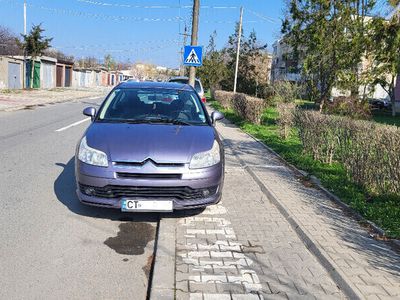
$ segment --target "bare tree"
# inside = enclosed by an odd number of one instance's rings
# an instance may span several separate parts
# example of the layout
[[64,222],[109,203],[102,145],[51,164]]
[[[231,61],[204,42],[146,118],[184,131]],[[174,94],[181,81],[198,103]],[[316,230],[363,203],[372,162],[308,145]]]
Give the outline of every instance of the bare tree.
[[18,38],[9,28],[2,26],[0,26],[0,55],[21,55],[23,54],[17,43]]
[[72,55],[68,55],[59,50],[57,50],[53,48],[44,51],[44,55],[54,58],[55,58],[58,60],[72,62],[74,61],[74,57]]
[[100,67],[100,64],[98,59],[94,57],[87,57],[80,59],[76,62],[79,67],[82,68],[96,68]]

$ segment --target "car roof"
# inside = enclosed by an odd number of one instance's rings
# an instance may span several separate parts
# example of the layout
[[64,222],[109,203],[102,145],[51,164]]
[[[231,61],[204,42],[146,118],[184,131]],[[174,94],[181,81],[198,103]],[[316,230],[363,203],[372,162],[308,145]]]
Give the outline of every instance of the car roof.
[[182,90],[193,91],[193,89],[190,85],[186,84],[171,82],[122,82],[116,87],[121,88],[125,88],[127,89],[132,88],[141,89],[139,88],[146,89],[151,89],[149,88],[158,89],[167,89]]

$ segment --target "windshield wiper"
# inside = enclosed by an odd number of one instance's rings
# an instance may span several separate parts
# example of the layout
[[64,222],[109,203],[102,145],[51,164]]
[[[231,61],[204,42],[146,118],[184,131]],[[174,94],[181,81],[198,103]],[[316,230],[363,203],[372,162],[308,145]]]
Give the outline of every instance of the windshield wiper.
[[151,123],[151,121],[144,119],[140,119],[134,120],[136,119],[131,120],[127,119],[129,120],[124,120],[120,121],[123,123],[132,124],[138,124]]
[[192,124],[189,123],[178,119],[168,118],[148,118],[144,120],[150,123],[163,123],[177,125],[191,126]]
[[177,125],[191,126],[192,124],[189,123],[178,119],[168,118],[160,118],[156,117],[158,118],[135,119],[127,119],[109,120],[105,119],[100,121],[103,122],[116,123],[137,124],[152,124],[161,123]]
[[98,122],[107,123],[119,123],[136,124],[145,123],[149,123],[149,121],[141,119],[139,120],[131,119],[133,120],[127,119],[105,119],[101,120],[98,120]]

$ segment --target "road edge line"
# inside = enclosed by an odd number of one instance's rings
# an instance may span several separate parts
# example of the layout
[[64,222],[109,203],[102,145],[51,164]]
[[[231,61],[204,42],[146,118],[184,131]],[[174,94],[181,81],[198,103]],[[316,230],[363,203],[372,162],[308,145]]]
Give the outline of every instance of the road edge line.
[[151,280],[150,300],[167,299],[175,299],[175,250],[176,234],[175,227],[176,219],[167,217],[165,218],[161,215],[159,223],[159,227],[157,239],[157,248],[154,255],[154,263],[153,276]]

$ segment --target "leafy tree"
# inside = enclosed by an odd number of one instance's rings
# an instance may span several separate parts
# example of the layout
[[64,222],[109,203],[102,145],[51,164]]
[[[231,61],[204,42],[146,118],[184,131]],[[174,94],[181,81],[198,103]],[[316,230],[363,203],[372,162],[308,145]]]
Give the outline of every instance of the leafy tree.
[[222,79],[226,76],[228,72],[227,68],[223,59],[222,53],[216,50],[216,46],[215,41],[217,34],[215,30],[210,36],[209,44],[206,51],[205,57],[203,61],[203,66],[198,68],[198,75],[205,87],[214,88],[216,89],[220,87],[220,83]]
[[[345,25],[344,39],[342,39],[343,45],[340,55],[343,56],[341,69],[339,72],[336,83],[337,87],[350,91],[354,99],[358,100],[360,87],[369,85],[368,79],[370,70],[367,67],[365,56],[370,39],[371,21],[372,19],[369,15],[374,7],[376,2],[375,0],[352,0],[350,1],[343,1],[339,15],[339,21]],[[363,95],[363,99],[365,99],[365,92]]]
[[[233,90],[234,86],[234,82],[236,62],[237,45],[239,37],[239,21],[235,25],[235,30],[233,34],[229,36],[227,45],[222,49],[221,53],[226,66],[228,71],[226,75],[222,81],[221,80],[221,85],[224,90]],[[241,36],[241,41],[239,63],[239,68],[241,64],[240,61],[241,60],[245,45],[243,30],[242,29]],[[239,70],[238,75],[238,85],[237,90],[240,91],[240,83],[242,82],[242,78],[240,70]]]
[[400,14],[393,16],[392,20],[387,20],[380,18],[374,19],[372,25],[372,41],[370,51],[370,59],[375,62],[372,65],[372,71],[374,84],[380,84],[390,97],[392,104],[392,112],[395,116],[395,82],[396,78],[400,73]]
[[113,57],[112,58],[111,54],[107,54],[104,58],[104,66],[109,70],[116,70],[117,68],[117,63]]
[[400,0],[388,0],[389,5],[392,5],[390,6],[395,7],[400,4]]
[[24,50],[27,55],[31,57],[31,65],[30,84],[30,88],[34,87],[33,86],[34,66],[34,62],[36,58],[41,56],[44,52],[44,51],[50,47],[50,43],[52,40],[52,38],[45,38],[42,34],[45,30],[41,28],[41,24],[37,25],[33,25],[33,26],[29,34],[25,35],[22,35],[24,41],[19,42],[20,48]]
[[248,38],[245,42],[245,44],[240,67],[241,75],[241,89],[243,92],[257,96],[266,96],[264,91],[268,85],[270,70],[268,67],[269,65],[268,61],[270,58],[266,50],[267,48],[267,44],[259,44],[256,33],[253,29],[250,34]]
[[[253,30],[246,39],[242,31],[237,84],[237,91],[258,96],[265,97],[270,73],[268,60],[270,59],[266,49],[268,45],[259,43],[255,30]],[[229,38],[227,46],[222,50],[224,59],[228,69],[227,75],[221,83],[224,89],[229,90],[233,90],[234,75],[236,60],[236,56],[239,27],[237,23],[234,34],[233,33]]]
[[344,0],[340,1],[322,0],[306,0],[302,1],[290,0],[287,18],[283,21],[282,31],[286,36],[287,41],[292,46],[295,57],[302,62],[302,73],[309,88],[315,96],[315,101],[320,103],[320,109],[330,97],[333,85],[350,89],[353,94],[358,94],[358,89],[360,82],[360,72],[359,67],[366,49],[368,36],[365,31],[367,13],[371,11],[375,3],[375,0]]

